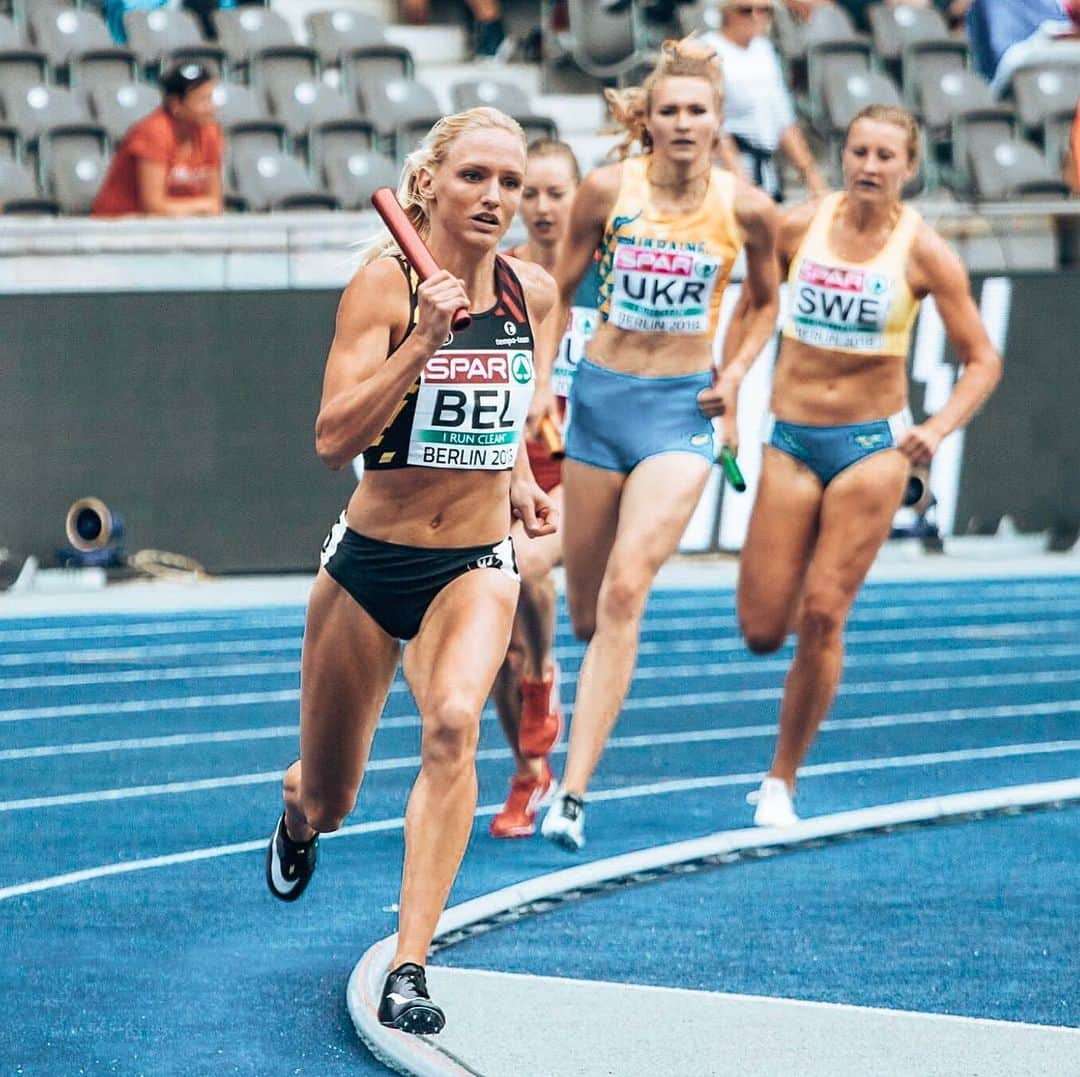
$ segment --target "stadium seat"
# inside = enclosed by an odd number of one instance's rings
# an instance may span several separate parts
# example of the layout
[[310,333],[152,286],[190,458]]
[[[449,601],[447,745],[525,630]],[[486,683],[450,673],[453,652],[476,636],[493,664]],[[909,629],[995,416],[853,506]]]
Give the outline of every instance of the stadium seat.
[[21,163],[0,159],[0,212],[10,215],[58,215],[60,208],[56,201],[42,196],[38,188],[31,170]]
[[48,3],[30,4],[27,11],[27,23],[32,42],[46,54],[54,70],[59,73],[66,73],[72,61],[78,58],[86,65],[94,63],[106,66],[126,64],[129,68],[128,79],[137,76],[137,58],[132,50],[116,46],[101,15],[89,9],[61,7]]
[[1020,122],[1024,129],[1030,132],[1041,131],[1047,115],[1071,107],[1075,110],[1080,94],[1080,65],[1040,65],[1029,67],[1021,67],[1013,74],[1011,85],[1012,95]]
[[306,60],[308,67],[316,77],[320,71],[317,51],[297,42],[288,23],[281,14],[269,8],[252,6],[244,6],[239,8],[214,11],[213,17],[220,44],[226,51],[230,68],[245,71],[257,56],[268,60],[272,58],[283,60],[290,58],[296,61]]
[[569,54],[576,64],[586,73],[602,79],[618,78],[639,62],[644,48],[643,32],[639,22],[640,16],[633,3],[620,10],[609,11],[602,8],[593,0],[567,0],[567,9]]
[[279,100],[287,99],[297,87],[303,84],[310,86],[320,82],[320,69],[314,53],[310,50],[297,51],[291,48],[266,50],[254,56],[249,67],[251,85],[268,101],[272,98]]
[[942,77],[955,73],[969,73],[968,62],[968,51],[962,42],[947,40],[916,42],[911,44],[902,51],[900,74],[902,89],[907,106],[918,113],[923,107],[922,90],[925,85],[939,83]]
[[891,66],[895,75],[903,50],[911,45],[928,41],[949,40],[948,28],[942,15],[933,7],[918,8],[905,4],[890,5],[881,3],[870,6],[867,10],[874,50],[881,61]]
[[410,79],[383,79],[361,78],[358,88],[358,102],[362,116],[371,122],[385,145],[391,145],[396,158],[402,159],[417,139],[441,117],[442,112],[432,91],[422,84]]
[[968,168],[972,181],[972,193],[977,200],[994,201],[1030,198],[1065,198],[1068,194],[1068,189],[1059,177],[1053,174],[1042,155],[1033,145],[1023,140],[1010,138],[992,142],[978,142],[968,145]]
[[290,136],[294,138],[302,137],[312,126],[330,122],[355,119],[360,122],[356,105],[353,99],[321,82],[303,81],[291,86],[272,86],[265,95],[270,114],[284,125]]
[[827,80],[835,80],[851,75],[869,75],[871,71],[871,49],[866,42],[853,37],[846,39],[833,39],[817,41],[808,45],[806,55],[807,95],[801,102],[803,110],[813,125],[824,133],[828,130],[825,114],[824,87]]
[[4,87],[0,87],[0,94],[7,122],[18,129],[26,144],[34,143],[43,129],[60,126],[91,125],[93,121],[85,106],[72,91],[60,87],[39,85],[10,92]]
[[318,164],[326,188],[337,200],[343,209],[356,211],[369,209],[371,196],[377,188],[387,186],[396,188],[399,172],[395,162],[383,155],[371,150],[356,150],[337,145],[323,154]]
[[939,140],[947,138],[954,118],[966,112],[999,108],[990,93],[988,85],[977,75],[967,69],[963,69],[920,80],[918,84],[918,113],[933,138]]
[[412,57],[408,50],[388,45],[363,47],[348,51],[340,59],[340,83],[344,90],[355,95],[361,81],[401,79],[411,79],[415,76]]
[[1045,116],[1040,138],[1048,164],[1055,175],[1061,175],[1066,156],[1070,149],[1071,133],[1076,114],[1076,107],[1068,107],[1051,112]]
[[338,203],[329,193],[319,190],[308,171],[299,160],[284,153],[266,153],[262,154],[241,154],[234,157],[233,166],[237,192],[253,212],[290,209],[338,209]]
[[81,215],[88,214],[108,168],[109,154],[99,147],[80,146],[74,140],[62,140],[50,146],[44,164],[47,187],[64,214]]
[[119,142],[133,124],[155,110],[161,104],[161,93],[144,83],[130,83],[122,86],[96,87],[89,92],[88,99],[91,113],[97,122],[103,126],[114,144]]
[[1014,113],[1000,106],[994,105],[986,107],[966,109],[957,113],[951,122],[951,164],[942,170],[946,183],[960,195],[969,195],[974,193],[974,178],[971,171],[971,162],[976,159],[987,160],[992,158],[996,145],[1013,141],[1016,135],[1016,123]]
[[823,90],[823,107],[824,133],[830,138],[842,138],[852,120],[861,109],[872,104],[898,106],[902,103],[899,90],[888,76],[880,72],[867,70],[853,73],[840,69],[826,72]]
[[131,11],[124,14],[124,24],[130,46],[146,69],[162,70],[172,64],[190,61],[200,62],[220,76],[227,75],[226,54],[222,46],[203,40],[197,20],[188,11],[159,8],[149,11]]
[[49,79],[50,71],[47,56],[38,50],[27,48],[2,48],[0,52],[0,94],[47,83]]
[[370,49],[372,57],[396,55],[400,61],[400,74],[412,78],[414,68],[411,54],[406,48],[390,44],[386,39],[381,20],[369,14],[348,10],[310,12],[305,19],[310,44],[317,52],[323,65],[329,67],[339,67],[349,54],[365,54]]
[[499,109],[516,119],[525,131],[527,140],[531,141],[536,138],[558,138],[558,126],[552,119],[534,114],[529,97],[514,83],[489,79],[476,79],[458,82],[450,87],[450,96],[453,109],[459,111],[480,106],[491,106]]
[[249,87],[227,82],[218,82],[213,95],[218,121],[225,135],[226,154],[230,157],[237,153],[253,154],[278,152],[284,149],[287,133],[283,123],[269,114],[264,105],[262,97]]

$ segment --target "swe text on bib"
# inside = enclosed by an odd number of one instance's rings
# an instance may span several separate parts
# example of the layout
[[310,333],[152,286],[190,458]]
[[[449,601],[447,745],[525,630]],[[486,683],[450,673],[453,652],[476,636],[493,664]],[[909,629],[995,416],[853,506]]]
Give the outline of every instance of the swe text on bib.
[[800,265],[793,302],[792,319],[795,336],[804,343],[822,348],[845,348],[873,353],[883,347],[894,282],[890,276],[854,268],[832,267],[804,258]]

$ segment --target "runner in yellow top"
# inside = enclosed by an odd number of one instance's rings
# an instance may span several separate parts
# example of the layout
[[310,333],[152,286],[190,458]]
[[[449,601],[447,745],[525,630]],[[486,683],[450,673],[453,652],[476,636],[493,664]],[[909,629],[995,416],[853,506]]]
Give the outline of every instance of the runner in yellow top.
[[[775,327],[778,281],[773,248],[776,212],[771,198],[711,164],[722,113],[722,75],[711,53],[692,42],[666,44],[659,63],[641,87],[607,95],[627,133],[622,162],[598,168],[585,179],[575,197],[566,244],[554,272],[565,310],[599,246],[601,250],[601,323],[577,369],[571,389],[564,469],[564,560],[569,611],[576,635],[589,643],[579,677],[565,773],[542,828],[544,836],[573,851],[584,844],[583,797],[628,691],[636,659],[640,621],[655,575],[676,547],[705,485],[714,456],[712,418],[732,409],[741,378]],[[713,370],[714,336],[721,296],[741,248],[746,248],[746,311],[739,343],[725,346],[727,365],[722,376]],[[540,340],[534,413],[552,406],[545,363],[555,352],[555,343]],[[624,159],[635,142],[644,150],[640,157]]]
[[[938,234],[900,200],[902,189],[918,168],[919,130],[907,110],[873,105],[859,113],[849,127],[843,152],[845,190],[783,214],[777,247],[782,270],[788,274],[791,307],[774,376],[761,479],[741,559],[737,601],[741,629],[751,651],[771,654],[793,630],[799,638],[781,707],[779,736],[770,772],[753,798],[758,825],[788,825],[797,819],[792,803],[796,774],[834,697],[841,673],[844,628],[851,605],[889,531],[912,465],[927,465],[943,438],[972,417],[1000,379],[1000,362],[979,319],[963,265]],[[920,299],[932,295],[964,371],[945,406],[927,421],[912,427],[907,405],[906,356]]]

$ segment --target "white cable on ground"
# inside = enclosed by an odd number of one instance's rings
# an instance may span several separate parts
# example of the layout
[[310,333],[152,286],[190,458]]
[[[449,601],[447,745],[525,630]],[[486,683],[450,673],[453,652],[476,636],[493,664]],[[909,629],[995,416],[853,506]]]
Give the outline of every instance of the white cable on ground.
[[[958,817],[1062,805],[1080,801],[1080,779],[997,788],[894,803],[803,820],[789,828],[751,828],[720,832],[703,838],[664,845],[583,864],[520,882],[447,909],[439,920],[434,942],[450,945],[467,937],[470,927],[533,904],[621,879],[628,881],[647,873],[701,860],[793,849],[828,839],[904,826],[932,823]],[[347,1003],[356,1030],[373,1055],[394,1071],[416,1077],[476,1076],[465,1062],[438,1048],[437,1038],[416,1036],[382,1026],[376,1016],[383,983],[396,948],[396,934],[372,945],[355,966],[347,985]]]

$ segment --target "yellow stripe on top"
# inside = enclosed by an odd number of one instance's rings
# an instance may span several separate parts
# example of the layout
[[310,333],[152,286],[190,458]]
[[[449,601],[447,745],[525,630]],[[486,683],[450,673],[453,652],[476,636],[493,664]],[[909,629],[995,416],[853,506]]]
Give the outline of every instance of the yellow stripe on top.
[[703,201],[696,211],[678,215],[663,214],[652,205],[648,172],[651,158],[647,155],[623,161],[619,193],[605,226],[601,247],[599,309],[603,320],[628,331],[714,335],[718,323],[720,302],[743,241],[734,213],[735,179],[732,174],[713,167]]
[[879,254],[864,262],[855,262],[840,257],[830,247],[828,235],[845,194],[839,191],[826,197],[816,213],[790,267],[788,281],[790,288],[790,312],[782,335],[819,348],[857,354],[906,356],[919,303],[912,293],[906,278],[908,256],[922,217],[913,208],[903,205],[900,218]]

